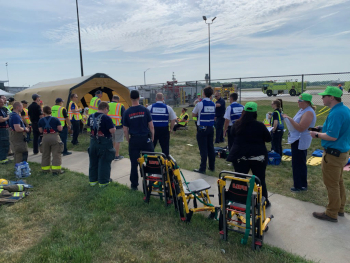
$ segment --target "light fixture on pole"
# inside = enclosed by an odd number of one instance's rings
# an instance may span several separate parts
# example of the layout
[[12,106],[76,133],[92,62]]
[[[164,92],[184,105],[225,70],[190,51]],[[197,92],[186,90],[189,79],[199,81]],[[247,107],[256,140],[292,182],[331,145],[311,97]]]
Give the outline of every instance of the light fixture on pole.
[[146,85],[146,78],[145,77],[146,71],[147,71],[151,68],[149,68],[145,70],[144,73],[144,85]]
[[10,86],[9,82],[8,69],[8,62],[5,63],[6,66],[7,74],[8,86]]
[[79,18],[78,5],[78,0],[76,0],[77,17],[78,31],[79,42],[80,58],[81,72],[81,76],[84,76],[83,69],[82,54],[81,43],[80,28]]
[[204,20],[207,25],[208,23],[208,34],[209,50],[209,85],[211,85],[211,68],[210,53],[210,25],[213,24],[213,23],[216,18],[215,16],[211,21],[212,22],[207,22],[207,20],[206,16],[203,16],[203,20]]

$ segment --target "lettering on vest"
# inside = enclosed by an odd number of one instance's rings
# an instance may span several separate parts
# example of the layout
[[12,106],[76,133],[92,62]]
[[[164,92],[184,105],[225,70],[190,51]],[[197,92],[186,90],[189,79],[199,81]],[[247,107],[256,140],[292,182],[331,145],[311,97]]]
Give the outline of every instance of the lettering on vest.
[[166,109],[164,108],[162,108],[154,107],[153,110],[154,113],[164,113],[165,114],[166,113]]
[[216,113],[215,112],[215,107],[213,106],[204,106],[204,112]]

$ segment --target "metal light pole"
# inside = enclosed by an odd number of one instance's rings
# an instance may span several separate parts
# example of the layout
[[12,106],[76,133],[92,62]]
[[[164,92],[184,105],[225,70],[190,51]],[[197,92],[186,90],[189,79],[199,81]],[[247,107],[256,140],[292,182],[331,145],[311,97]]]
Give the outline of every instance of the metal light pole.
[[80,56],[81,73],[81,76],[84,76],[83,69],[82,54],[81,43],[80,28],[79,18],[78,5],[78,0],[76,0],[77,17],[78,29],[79,42]]
[[216,18],[215,16],[211,21],[212,22],[207,22],[207,20],[206,16],[203,16],[203,20],[204,20],[207,25],[208,23],[208,34],[209,50],[209,85],[211,85],[211,68],[210,53],[210,25],[213,24],[213,23]]
[[145,75],[146,71],[147,71],[151,68],[149,68],[145,70],[144,73],[144,85],[146,85],[146,80]]
[[5,63],[6,66],[7,74],[8,86],[10,87],[9,79],[8,72],[8,62]]

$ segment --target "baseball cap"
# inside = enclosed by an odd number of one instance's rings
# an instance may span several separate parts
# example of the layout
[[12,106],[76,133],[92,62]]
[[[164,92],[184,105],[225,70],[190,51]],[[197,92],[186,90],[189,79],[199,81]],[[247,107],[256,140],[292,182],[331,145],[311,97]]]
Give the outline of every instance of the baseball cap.
[[21,103],[23,104],[27,104],[29,103],[25,100],[22,100]]
[[257,112],[257,103],[253,102],[247,102],[245,105],[244,110],[248,112]]
[[63,99],[61,98],[56,98],[55,104],[56,103],[64,102],[63,101]]
[[302,93],[299,97],[300,100],[307,101],[311,103],[311,105],[313,105],[312,100],[312,95],[307,93]]
[[326,90],[324,92],[320,93],[318,93],[318,95],[325,96],[333,96],[339,98],[341,97],[343,93],[342,92],[338,87],[331,86],[327,86]]
[[103,93],[101,90],[97,90],[95,93],[95,95],[99,95]]
[[132,90],[130,93],[130,98],[133,99],[138,99],[139,98],[139,94],[138,90]]
[[10,102],[12,102],[16,100],[12,97],[11,97],[7,100]]
[[202,93],[197,93],[197,96],[200,96],[201,94]]
[[32,97],[32,98],[34,101],[39,97],[41,96],[37,94],[33,94]]

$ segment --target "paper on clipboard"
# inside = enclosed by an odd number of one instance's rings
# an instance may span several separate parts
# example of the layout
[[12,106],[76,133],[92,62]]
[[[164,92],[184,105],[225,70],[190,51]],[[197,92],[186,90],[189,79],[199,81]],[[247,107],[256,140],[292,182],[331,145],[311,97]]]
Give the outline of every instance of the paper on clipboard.
[[290,131],[288,132],[291,132],[296,131],[296,130],[291,123],[289,119],[285,118],[284,120],[288,130]]

